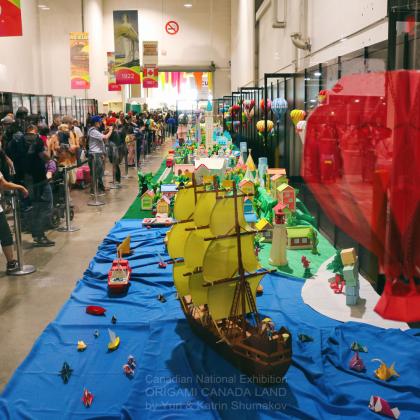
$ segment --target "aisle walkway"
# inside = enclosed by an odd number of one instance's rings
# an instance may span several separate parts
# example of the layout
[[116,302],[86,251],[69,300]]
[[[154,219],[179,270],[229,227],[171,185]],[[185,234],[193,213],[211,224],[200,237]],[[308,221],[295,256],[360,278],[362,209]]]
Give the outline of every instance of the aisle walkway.
[[[73,190],[72,198],[76,207],[74,224],[79,227],[81,231],[70,233],[51,232],[48,236],[56,242],[56,246],[51,248],[31,248],[31,235],[23,235],[25,263],[35,265],[38,271],[32,275],[21,277],[8,277],[2,272],[0,276],[0,334],[1,340],[0,363],[0,391],[5,386],[11,375],[30,350],[34,342],[49,322],[53,319],[74,288],[75,284],[82,276],[84,271],[100,243],[115,223],[121,218],[138,193],[136,170],[130,167],[131,180],[123,180],[124,190],[110,190],[103,199],[107,204],[101,207],[90,207],[85,204],[90,198],[88,191]],[[144,167],[145,171],[156,171],[171,145],[170,141],[150,158]],[[111,177],[105,177],[107,183],[111,181]]]

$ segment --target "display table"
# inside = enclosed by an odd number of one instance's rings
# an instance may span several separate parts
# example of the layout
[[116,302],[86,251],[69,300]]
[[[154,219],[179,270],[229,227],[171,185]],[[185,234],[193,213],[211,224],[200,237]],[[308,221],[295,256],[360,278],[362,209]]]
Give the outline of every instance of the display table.
[[[170,265],[165,269],[158,268],[158,252],[166,258],[163,242],[166,229],[141,229],[139,220],[123,220],[118,222],[103,242],[89,267],[55,320],[44,331],[5,389],[0,400],[0,418],[9,419],[129,419],[191,418],[202,419],[229,418],[338,418],[379,418],[367,408],[370,395],[378,395],[399,407],[403,419],[414,418],[420,411],[420,390],[417,383],[420,373],[420,337],[414,334],[419,330],[388,330],[354,322],[342,323],[320,315],[302,302],[301,291],[305,280],[274,274],[263,279],[264,294],[256,299],[261,314],[272,318],[276,325],[287,325],[293,336],[293,362],[283,382],[271,388],[265,388],[249,383],[248,379],[212,350],[191,331],[181,311],[173,285]],[[107,293],[107,274],[115,254],[116,246],[130,233],[133,255],[127,258],[133,270],[131,287],[125,297],[109,297]],[[349,370],[348,363],[353,353],[349,347],[354,340],[368,347],[370,353],[361,355],[368,369],[364,374]],[[401,377],[386,383],[375,378],[373,372],[379,365],[372,358],[381,358],[389,364],[396,360],[396,369]],[[137,368],[132,379],[125,377],[122,368],[130,354],[137,359]],[[108,327],[121,338],[120,348],[113,352],[108,352]],[[84,312],[87,305],[100,305],[107,309],[106,316],[97,318]],[[64,384],[58,373],[66,360],[74,371],[68,383]],[[94,396],[92,407],[86,409],[81,400],[85,386]],[[314,342],[302,343],[297,339],[300,333],[313,336]],[[84,352],[77,352],[77,340],[83,340],[88,346]],[[168,300],[164,304],[156,298],[161,293]],[[110,322],[113,315],[118,319],[115,325]],[[98,338],[93,337],[97,328],[100,334]]]

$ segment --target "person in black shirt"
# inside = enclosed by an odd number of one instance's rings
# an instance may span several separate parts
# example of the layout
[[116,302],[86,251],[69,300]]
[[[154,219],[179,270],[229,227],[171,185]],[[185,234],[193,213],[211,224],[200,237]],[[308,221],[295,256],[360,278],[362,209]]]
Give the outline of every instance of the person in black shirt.
[[45,234],[51,216],[52,206],[52,192],[51,187],[47,180],[45,163],[50,159],[42,140],[37,133],[37,127],[31,124],[27,129],[24,137],[27,150],[25,158],[25,184],[28,188],[32,205],[32,209],[31,228],[34,241],[34,246],[53,246],[55,243],[47,238]]

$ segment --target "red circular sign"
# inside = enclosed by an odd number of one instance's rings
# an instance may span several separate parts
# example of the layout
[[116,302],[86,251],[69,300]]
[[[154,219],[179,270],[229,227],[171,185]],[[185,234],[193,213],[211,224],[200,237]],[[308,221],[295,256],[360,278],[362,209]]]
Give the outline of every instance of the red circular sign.
[[175,21],[171,20],[166,23],[165,28],[166,32],[170,35],[174,35],[178,33],[179,29],[179,24]]

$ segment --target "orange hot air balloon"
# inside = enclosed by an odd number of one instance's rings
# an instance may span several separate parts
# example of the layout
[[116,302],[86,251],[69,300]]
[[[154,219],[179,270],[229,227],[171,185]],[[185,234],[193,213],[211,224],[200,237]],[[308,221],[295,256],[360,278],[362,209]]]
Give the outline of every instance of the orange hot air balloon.
[[[265,120],[259,120],[256,125],[257,131],[260,133],[264,133],[265,129]],[[267,132],[271,132],[273,130],[274,126],[274,125],[273,121],[269,120],[267,120]]]
[[295,126],[301,121],[304,120],[305,116],[306,116],[306,112],[302,110],[296,109],[295,109],[290,112],[290,116],[292,121]]

